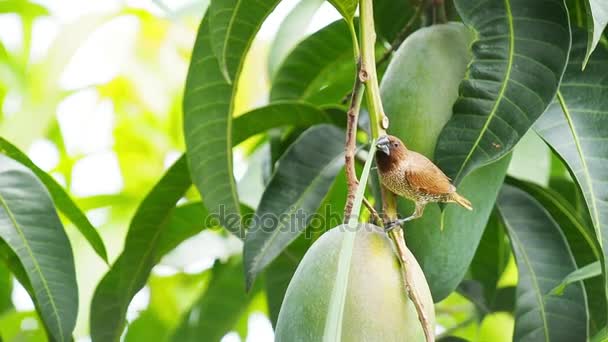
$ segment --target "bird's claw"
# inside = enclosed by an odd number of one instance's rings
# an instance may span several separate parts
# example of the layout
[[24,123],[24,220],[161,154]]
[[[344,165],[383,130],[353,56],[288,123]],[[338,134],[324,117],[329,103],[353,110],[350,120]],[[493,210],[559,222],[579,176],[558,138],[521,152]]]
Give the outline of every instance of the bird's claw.
[[397,227],[401,225],[401,224],[400,220],[394,220],[396,221],[388,222],[384,229],[386,234],[387,233],[388,233],[395,229]]

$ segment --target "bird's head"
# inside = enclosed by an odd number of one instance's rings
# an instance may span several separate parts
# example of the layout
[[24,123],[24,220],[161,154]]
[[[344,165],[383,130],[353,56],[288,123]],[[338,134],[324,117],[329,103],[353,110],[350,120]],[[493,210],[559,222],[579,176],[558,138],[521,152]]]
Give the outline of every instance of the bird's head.
[[378,166],[382,169],[387,169],[394,165],[401,160],[405,158],[408,151],[403,142],[398,138],[394,136],[390,135],[386,135],[379,138],[376,145],[377,147],[376,155]]

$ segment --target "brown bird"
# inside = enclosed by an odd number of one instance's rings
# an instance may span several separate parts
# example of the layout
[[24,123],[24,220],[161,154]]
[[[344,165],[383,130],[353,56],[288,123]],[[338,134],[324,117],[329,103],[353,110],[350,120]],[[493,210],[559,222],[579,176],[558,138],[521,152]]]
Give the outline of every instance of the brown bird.
[[451,183],[449,178],[431,161],[423,155],[407,149],[403,142],[397,137],[389,135],[378,138],[377,145],[376,160],[382,184],[392,192],[415,202],[415,211],[411,216],[390,223],[386,229],[389,230],[405,222],[421,217],[427,203],[434,202],[456,203],[469,210],[473,210],[471,202],[456,192],[456,187]]

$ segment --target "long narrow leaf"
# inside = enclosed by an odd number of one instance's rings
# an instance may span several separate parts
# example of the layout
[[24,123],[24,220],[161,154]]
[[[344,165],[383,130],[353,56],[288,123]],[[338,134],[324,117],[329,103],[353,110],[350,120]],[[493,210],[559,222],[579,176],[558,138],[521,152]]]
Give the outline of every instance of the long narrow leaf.
[[51,338],[57,341],[71,341],[78,311],[78,293],[73,255],[69,241],[48,193],[42,184],[29,169],[4,155],[0,155],[0,237],[9,246],[21,265],[36,306]]
[[278,167],[264,192],[253,223],[247,235],[244,248],[244,257],[248,289],[252,284],[256,276],[269,264],[292,242],[299,236],[309,223],[327,193],[337,174],[344,165],[344,131],[332,126],[322,125],[308,130],[296,141],[278,162]]
[[587,337],[587,312],[584,289],[579,285],[568,287],[562,296],[547,296],[565,277],[577,268],[565,239],[556,223],[537,201],[523,191],[505,184],[498,198],[497,206],[506,227],[517,263],[519,276],[516,298],[514,341],[585,341]]
[[337,271],[329,302],[329,306],[324,328],[323,341],[326,342],[340,341],[342,336],[342,327],[348,283],[352,255],[355,239],[359,224],[359,214],[369,174],[376,150],[376,141],[373,141],[369,151],[368,157],[361,176],[359,185],[357,189],[352,211],[354,214],[348,220],[347,224],[342,227],[347,227],[343,233],[344,237],[341,242],[338,260]]
[[86,216],[74,202],[62,187],[49,175],[33,163],[23,152],[6,140],[0,137],[0,152],[18,161],[23,165],[29,168],[38,178],[44,184],[51,195],[58,210],[62,212],[77,228],[87,240],[98,255],[106,262],[108,262],[106,249],[104,244],[96,229],[90,222]]

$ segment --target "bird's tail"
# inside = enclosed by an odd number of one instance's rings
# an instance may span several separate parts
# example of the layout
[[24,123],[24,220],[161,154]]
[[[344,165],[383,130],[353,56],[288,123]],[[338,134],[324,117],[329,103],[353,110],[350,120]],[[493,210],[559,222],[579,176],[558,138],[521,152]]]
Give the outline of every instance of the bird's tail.
[[473,208],[471,202],[464,197],[455,192],[453,192],[450,197],[450,200],[469,210],[473,210]]

